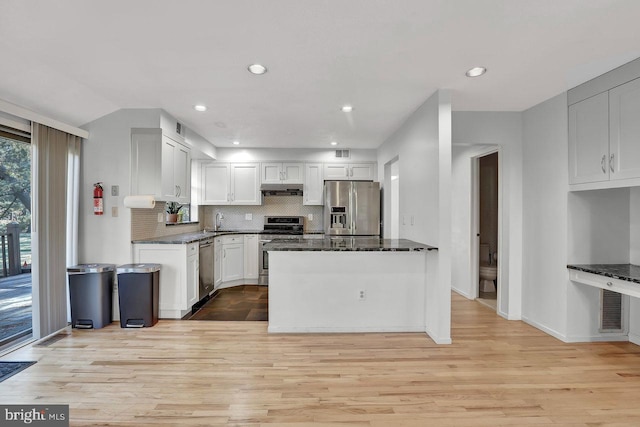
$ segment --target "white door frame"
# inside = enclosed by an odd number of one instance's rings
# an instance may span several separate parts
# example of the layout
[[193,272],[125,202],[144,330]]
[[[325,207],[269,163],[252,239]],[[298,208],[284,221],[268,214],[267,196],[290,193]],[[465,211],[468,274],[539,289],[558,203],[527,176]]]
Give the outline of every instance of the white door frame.
[[471,288],[472,290],[471,295],[474,299],[479,297],[479,211],[480,207],[479,198],[479,164],[480,158],[498,152],[498,262],[497,281],[498,285],[497,300],[497,313],[503,317],[507,318],[507,313],[501,309],[503,299],[508,302],[508,291],[503,280],[506,264],[502,262],[504,246],[503,241],[503,191],[502,178],[503,174],[502,167],[503,158],[501,147],[497,146],[493,146],[471,157],[471,204],[470,263],[470,270]]

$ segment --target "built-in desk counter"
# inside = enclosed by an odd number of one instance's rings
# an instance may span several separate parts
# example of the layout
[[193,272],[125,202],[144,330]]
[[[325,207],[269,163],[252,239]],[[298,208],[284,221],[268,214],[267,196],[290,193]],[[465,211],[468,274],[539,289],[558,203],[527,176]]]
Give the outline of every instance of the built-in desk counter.
[[438,255],[436,247],[402,239],[396,240],[365,237],[326,237],[322,239],[302,239],[274,240],[263,247],[268,251],[269,267],[269,332],[425,332],[425,311],[427,275],[430,257]]
[[592,286],[608,290],[635,297],[640,297],[640,266],[631,264],[582,264],[578,265],[568,265],[570,280],[575,282]]

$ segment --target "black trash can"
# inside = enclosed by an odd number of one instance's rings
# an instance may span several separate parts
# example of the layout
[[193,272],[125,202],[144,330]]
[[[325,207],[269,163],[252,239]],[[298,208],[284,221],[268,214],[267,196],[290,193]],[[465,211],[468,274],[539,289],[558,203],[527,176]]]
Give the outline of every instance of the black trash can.
[[99,329],[111,323],[112,319],[112,299],[115,265],[111,264],[81,264],[67,268],[69,279],[69,286],[72,327],[82,329]]
[[150,327],[156,324],[158,320],[159,302],[159,275],[161,264],[154,264],[147,263],[143,264],[128,264],[117,267],[118,279],[118,291],[120,322],[122,328],[133,328]]

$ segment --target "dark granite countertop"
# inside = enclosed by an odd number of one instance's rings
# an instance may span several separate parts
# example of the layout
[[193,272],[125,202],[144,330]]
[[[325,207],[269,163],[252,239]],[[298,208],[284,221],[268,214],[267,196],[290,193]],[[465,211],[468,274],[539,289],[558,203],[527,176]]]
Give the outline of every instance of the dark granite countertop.
[[638,283],[640,284],[640,266],[631,264],[582,264],[578,265],[567,265],[567,268],[581,271],[604,276],[626,281]]
[[[145,239],[133,240],[132,243],[137,244],[187,244],[197,242],[208,238],[212,238],[223,235],[238,234],[273,234],[273,232],[258,230],[228,230],[210,231],[202,230],[197,232],[186,233]],[[321,231],[306,231],[303,233],[312,235],[324,233]]]
[[275,239],[268,243],[265,243],[264,248],[271,251],[418,251],[437,250],[436,247],[431,246],[405,239],[383,239],[376,237],[326,237],[322,239],[306,239],[302,238],[294,239]]

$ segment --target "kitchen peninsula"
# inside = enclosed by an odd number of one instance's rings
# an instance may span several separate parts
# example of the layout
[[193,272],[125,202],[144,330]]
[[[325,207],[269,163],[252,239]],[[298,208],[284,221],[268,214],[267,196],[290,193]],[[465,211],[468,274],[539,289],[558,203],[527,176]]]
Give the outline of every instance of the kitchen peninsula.
[[438,251],[435,247],[403,239],[382,239],[375,237],[326,237],[322,239],[300,239],[274,240],[264,246],[269,253],[269,332],[276,333],[321,332],[425,332],[425,302],[427,278],[435,276],[429,272],[431,265],[429,254]]

